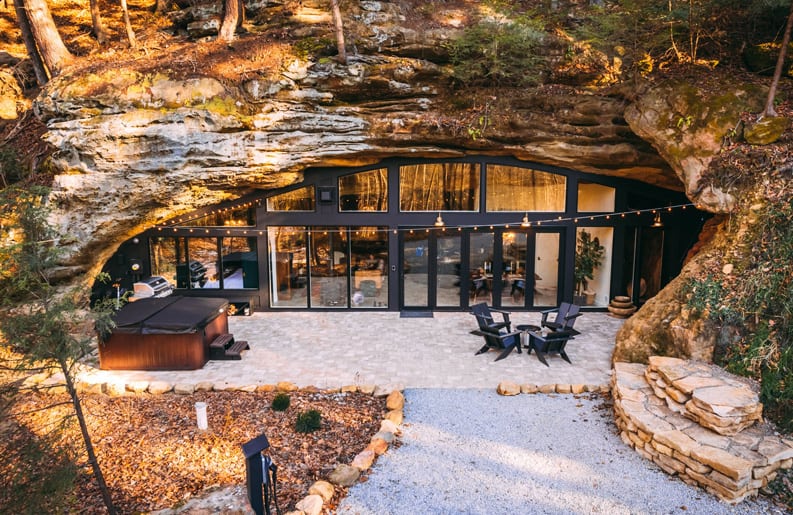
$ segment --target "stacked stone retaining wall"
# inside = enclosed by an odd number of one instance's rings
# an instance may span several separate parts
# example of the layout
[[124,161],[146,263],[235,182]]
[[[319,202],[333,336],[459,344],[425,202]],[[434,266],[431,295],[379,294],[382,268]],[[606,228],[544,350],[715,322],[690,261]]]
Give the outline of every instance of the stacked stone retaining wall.
[[615,363],[612,384],[616,422],[623,441],[669,474],[677,476],[686,483],[699,486],[729,503],[736,503],[754,495],[776,477],[778,469],[790,468],[793,463],[793,440],[782,438],[765,424],[757,424],[734,435],[723,435],[702,426],[684,414],[671,410],[665,400],[657,396],[646,380],[646,365],[629,363]]

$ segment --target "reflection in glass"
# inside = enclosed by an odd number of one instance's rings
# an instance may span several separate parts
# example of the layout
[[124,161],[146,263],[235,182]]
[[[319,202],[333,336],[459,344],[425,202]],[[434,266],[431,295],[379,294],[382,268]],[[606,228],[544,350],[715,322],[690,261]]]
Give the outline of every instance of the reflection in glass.
[[222,288],[227,289],[258,288],[258,263],[256,249],[256,237],[224,237],[222,241]]
[[471,304],[482,302],[486,302],[492,305],[493,271],[493,256],[494,236],[493,232],[485,233],[474,232],[470,234],[469,269],[470,288],[469,295]]
[[[218,246],[218,238],[214,237],[209,237],[205,238],[189,238],[187,243],[189,262],[188,267],[191,278],[191,288],[196,288],[213,289],[220,288],[220,278]],[[196,275],[205,277],[199,279],[196,285]]]
[[192,220],[186,221],[178,225],[189,227],[193,227],[204,226],[208,227],[219,226],[256,226],[255,208],[251,207],[238,207],[236,208],[223,209]]
[[560,234],[556,232],[540,232],[535,234],[534,280],[534,290],[533,307],[554,307],[558,306],[558,286]]
[[186,270],[187,251],[186,246],[186,239],[182,237],[155,237],[149,239],[149,244],[151,268],[151,272],[153,276],[163,276],[172,286],[180,288],[187,288],[189,284],[186,273],[182,277],[180,274]]
[[404,306],[417,307],[428,307],[428,256],[429,252],[428,241],[428,235],[422,231],[414,233],[408,232],[404,234],[403,253],[403,282]]
[[311,307],[347,307],[347,284],[348,256],[347,233],[346,228],[330,228],[312,227],[310,234],[310,254],[309,267],[311,282]]
[[578,185],[577,208],[578,212],[613,212],[615,208],[615,196],[616,192],[615,188],[585,181],[580,181]]
[[473,163],[429,163],[431,164],[409,165],[400,167],[400,211],[479,211],[479,164]]
[[502,291],[502,306],[524,306],[527,285],[526,276],[527,237],[526,233],[508,231],[502,234],[502,252],[504,276],[504,281]]
[[503,211],[528,212],[565,212],[566,177],[562,175],[525,168],[511,166],[488,164],[486,179],[487,189],[486,208],[488,212]]
[[387,169],[383,168],[339,177],[338,181],[339,187],[339,195],[340,211],[363,211],[386,212],[388,208],[387,198],[388,194],[388,176]]
[[307,301],[308,275],[306,257],[307,234],[305,227],[271,227],[268,230],[270,277],[270,301],[272,307],[307,307]]
[[360,308],[386,308],[388,296],[388,238],[387,229],[383,227],[352,227],[350,235],[352,288],[350,295],[350,306]]
[[283,193],[267,198],[267,211],[304,211],[313,212],[315,209],[315,190],[313,186],[308,186]]
[[460,274],[461,266],[461,237],[458,235],[439,235],[437,239],[436,272],[436,306],[460,306],[461,300],[460,290],[461,280]]

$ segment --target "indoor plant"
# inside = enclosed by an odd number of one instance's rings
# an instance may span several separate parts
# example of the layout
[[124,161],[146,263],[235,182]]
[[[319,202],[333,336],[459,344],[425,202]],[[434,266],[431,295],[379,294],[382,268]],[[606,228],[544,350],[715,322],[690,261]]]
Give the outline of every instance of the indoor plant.
[[580,305],[584,305],[586,301],[586,297],[585,292],[588,288],[588,281],[594,279],[594,272],[602,263],[604,257],[605,249],[600,243],[597,237],[593,238],[590,233],[585,230],[581,230],[578,234],[576,247],[574,275],[575,288],[574,303]]

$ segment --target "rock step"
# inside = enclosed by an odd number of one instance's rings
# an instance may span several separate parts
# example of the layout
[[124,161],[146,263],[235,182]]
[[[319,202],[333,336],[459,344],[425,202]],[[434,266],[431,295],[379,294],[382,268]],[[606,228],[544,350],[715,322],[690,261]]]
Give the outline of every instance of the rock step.
[[778,437],[769,426],[756,425],[731,436],[721,435],[670,409],[665,400],[656,396],[645,376],[647,367],[641,364],[627,363],[615,363],[612,378],[612,390],[616,423],[623,441],[671,475],[676,475],[686,483],[697,485],[727,502],[735,503],[752,496],[776,477],[778,470],[793,466],[793,440]]

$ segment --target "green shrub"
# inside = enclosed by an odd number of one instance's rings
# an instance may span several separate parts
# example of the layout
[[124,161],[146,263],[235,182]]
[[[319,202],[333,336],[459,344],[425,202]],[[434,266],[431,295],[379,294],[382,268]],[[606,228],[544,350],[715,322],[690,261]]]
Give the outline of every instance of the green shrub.
[[535,85],[541,82],[547,67],[544,59],[541,55],[545,34],[540,26],[529,21],[502,23],[484,21],[467,28],[460,37],[450,43],[449,48],[455,79],[464,86],[502,86],[515,87]]
[[793,430],[793,222],[793,206],[787,200],[770,202],[756,214],[758,220],[751,230],[740,236],[743,248],[750,249],[738,266],[733,276],[739,276],[740,280],[731,279],[728,284],[709,276],[699,280],[691,279],[682,290],[693,313],[722,326],[733,326],[740,335],[738,341],[727,349],[723,364],[728,371],[757,379],[760,384],[760,399],[763,403],[766,416],[788,431]]
[[321,413],[317,410],[313,409],[300,413],[297,417],[295,424],[295,430],[300,433],[311,433],[321,428]]
[[291,400],[288,394],[284,393],[278,393],[274,398],[272,402],[271,407],[274,411],[286,411],[290,405]]

